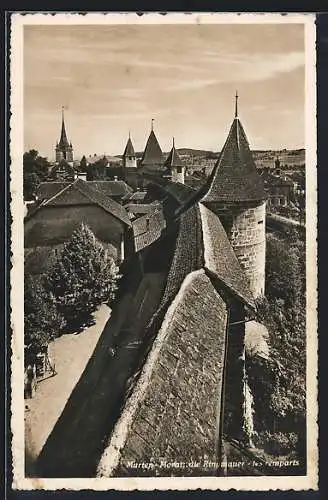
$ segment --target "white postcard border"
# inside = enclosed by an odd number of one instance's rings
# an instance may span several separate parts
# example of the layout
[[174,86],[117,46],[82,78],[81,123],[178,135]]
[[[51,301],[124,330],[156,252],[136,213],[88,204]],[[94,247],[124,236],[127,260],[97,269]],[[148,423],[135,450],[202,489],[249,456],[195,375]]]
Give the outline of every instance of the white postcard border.
[[[318,489],[318,475],[317,378],[317,242],[316,139],[316,62],[315,47],[316,35],[314,14],[278,14],[256,13],[252,14],[210,13],[170,13],[163,15],[156,13],[147,13],[140,15],[133,13],[89,13],[85,15],[72,13],[58,13],[54,15],[47,13],[15,13],[11,15],[10,90],[11,115],[10,122],[10,167],[11,213],[13,217],[11,231],[11,245],[12,259],[10,300],[11,300],[12,355],[11,360],[11,386],[12,390],[11,415],[13,468],[13,489],[32,490],[36,489],[53,490],[59,489],[76,490],[86,489],[95,490],[155,490],[186,490],[190,489],[227,490],[232,488],[238,490],[297,490]],[[306,120],[306,230],[307,252],[306,258],[307,276],[307,476],[220,477],[216,478],[202,477],[178,478],[74,478],[62,479],[28,478],[24,477],[24,392],[23,388],[24,372],[23,364],[24,344],[23,340],[24,322],[23,314],[24,296],[23,280],[24,272],[23,220],[24,214],[22,173],[24,104],[23,95],[23,30],[25,25],[50,24],[173,24],[171,23],[189,24],[193,23],[212,24],[235,23],[242,24],[299,23],[305,25],[306,83]]]

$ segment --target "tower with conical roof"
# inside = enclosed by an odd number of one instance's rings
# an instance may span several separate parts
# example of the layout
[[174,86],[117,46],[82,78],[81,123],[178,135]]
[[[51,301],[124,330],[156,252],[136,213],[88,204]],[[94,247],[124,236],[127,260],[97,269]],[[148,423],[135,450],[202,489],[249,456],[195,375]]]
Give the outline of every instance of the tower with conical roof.
[[152,118],[151,125],[151,131],[147,141],[146,145],[140,164],[140,166],[149,171],[154,172],[161,170],[163,167],[164,159],[162,151],[154,131],[153,123],[154,121]]
[[135,151],[131,140],[130,133],[129,131],[129,135],[128,139],[123,155],[123,167],[130,167],[135,168],[137,167],[137,163]]
[[72,143],[68,141],[65,124],[64,115],[64,107],[62,107],[62,122],[60,138],[59,142],[57,142],[55,150],[56,162],[58,163],[64,160],[69,163],[73,163],[73,150]]
[[229,133],[218,160],[209,179],[206,191],[202,199],[203,203],[218,215],[224,227],[236,255],[249,280],[254,297],[258,297],[264,294],[265,276],[265,228],[266,196],[261,178],[256,171],[256,167],[244,129],[238,116],[238,96],[236,92],[235,115]]
[[173,143],[172,148],[164,164],[166,171],[167,175],[171,180],[173,182],[184,184],[185,171],[185,167],[183,164],[175,147],[175,141],[173,137]]

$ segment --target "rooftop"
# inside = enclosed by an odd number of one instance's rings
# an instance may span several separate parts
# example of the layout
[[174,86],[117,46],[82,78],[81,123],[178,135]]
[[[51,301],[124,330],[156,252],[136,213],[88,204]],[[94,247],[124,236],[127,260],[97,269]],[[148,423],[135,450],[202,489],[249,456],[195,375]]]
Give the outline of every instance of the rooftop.
[[163,154],[153,129],[152,129],[148,138],[144,152],[141,161],[141,166],[150,165],[161,165],[164,163],[164,159]]
[[61,148],[65,148],[70,147],[69,140],[68,142],[66,131],[64,117],[64,111],[62,108],[62,122],[60,140],[58,146]]
[[166,221],[162,209],[158,207],[152,207],[151,213],[148,213],[142,217],[140,217],[132,222],[132,223],[135,251],[138,252],[142,250],[150,245],[160,238],[163,232],[166,227]]
[[249,145],[244,129],[238,117],[237,103],[236,106],[236,113],[227,138],[217,162],[210,177],[206,193],[202,200],[205,202],[232,202],[255,201],[265,200],[266,198],[261,177],[257,173],[255,163]]
[[165,159],[164,167],[170,169],[173,167],[178,167],[183,166],[183,164],[175,147],[174,140],[173,138],[173,145],[171,150],[166,160]]
[[27,214],[26,219],[30,218],[36,212],[46,206],[71,206],[85,204],[96,204],[115,217],[130,227],[131,225],[127,212],[124,207],[95,187],[91,186],[90,183],[81,179],[76,179],[74,182],[70,183],[65,186],[51,197],[43,201],[31,215]]
[[135,152],[134,149],[130,136],[129,136],[123,155],[123,157],[130,156],[135,156]]
[[[133,193],[131,187],[127,185],[124,181],[120,180],[118,181],[86,181],[88,185],[99,190],[104,194],[108,196],[123,197],[126,195],[129,195]],[[47,199],[54,196],[57,193],[72,183],[68,182],[42,182],[39,186],[37,191],[37,195],[39,199]]]

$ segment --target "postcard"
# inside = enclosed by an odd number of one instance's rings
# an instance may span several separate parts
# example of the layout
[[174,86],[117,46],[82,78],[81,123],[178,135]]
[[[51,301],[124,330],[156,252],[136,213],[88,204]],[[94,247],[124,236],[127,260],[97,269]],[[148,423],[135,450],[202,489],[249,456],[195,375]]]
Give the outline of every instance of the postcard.
[[13,488],[20,490],[135,490],[265,490],[317,490],[318,473],[317,424],[316,101],[315,18],[313,14],[145,13],[15,13],[11,14],[10,41],[10,163],[12,269],[11,274],[11,409]]

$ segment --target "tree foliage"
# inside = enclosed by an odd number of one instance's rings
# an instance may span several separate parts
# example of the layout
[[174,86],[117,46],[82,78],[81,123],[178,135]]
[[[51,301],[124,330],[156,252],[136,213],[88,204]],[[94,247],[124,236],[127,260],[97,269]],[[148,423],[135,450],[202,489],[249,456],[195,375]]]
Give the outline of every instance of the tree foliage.
[[33,199],[36,193],[37,188],[40,182],[44,181],[47,177],[50,169],[50,164],[47,159],[39,155],[38,151],[33,149],[29,151],[24,153],[23,158],[23,179],[24,199],[29,200]]
[[108,163],[108,160],[104,157],[90,164],[86,167],[86,171],[87,175],[86,178],[88,181],[99,180],[104,180],[106,177],[106,167]]
[[306,363],[305,300],[305,243],[297,232],[293,231],[288,233],[283,238],[272,235],[267,235],[266,280],[266,298],[259,301],[257,310],[258,314],[258,320],[266,326],[269,333],[270,359],[252,358],[247,359],[247,368],[250,384],[254,397],[258,430],[268,430],[272,432],[297,432],[301,441],[305,434],[305,411],[306,395],[305,372]]
[[109,301],[113,299],[117,287],[118,269],[111,257],[87,226],[82,224],[73,234],[70,240],[66,243],[60,255],[47,276],[47,288],[51,290],[55,297],[59,313],[63,315],[70,329],[88,321],[92,313],[98,305],[105,301]]
[[37,352],[51,340],[58,335],[64,324],[63,317],[58,313],[54,297],[51,293],[46,291],[43,284],[42,278],[38,276],[25,275],[24,284],[24,341],[26,346]]

